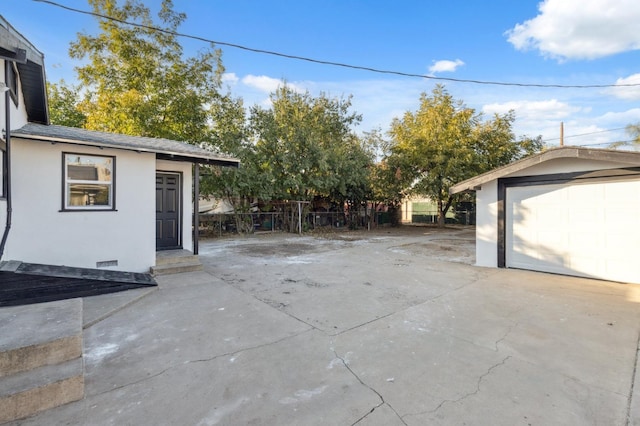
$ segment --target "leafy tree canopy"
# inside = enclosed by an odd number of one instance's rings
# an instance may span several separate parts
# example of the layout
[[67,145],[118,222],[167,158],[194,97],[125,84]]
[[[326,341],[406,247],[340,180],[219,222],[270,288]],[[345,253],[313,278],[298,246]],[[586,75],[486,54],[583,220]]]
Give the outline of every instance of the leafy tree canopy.
[[83,128],[88,118],[78,109],[79,97],[80,99],[78,88],[74,86],[69,86],[65,84],[64,80],[60,80],[59,84],[51,83],[47,83],[48,101],[50,116],[50,121],[55,124],[71,127]]
[[349,111],[352,104],[349,99],[332,99],[323,94],[315,98],[308,93],[299,93],[285,84],[272,93],[271,98],[272,107],[267,109],[257,106],[252,108],[249,120],[261,173],[268,175],[273,184],[274,198],[289,200],[311,200],[315,196],[329,196],[333,191],[344,196],[347,191],[347,182],[352,185],[357,185],[354,172],[355,164],[363,159],[356,152],[358,147],[350,128],[361,121],[361,117]]
[[631,124],[626,127],[627,132],[631,135],[633,139],[631,143],[637,146],[640,146],[640,123],[636,123],[638,124]]
[[390,132],[392,139],[391,153],[386,160],[387,164],[394,165],[396,176],[408,185],[406,192],[428,197],[436,201],[438,205],[439,224],[443,226],[446,213],[456,198],[449,194],[449,189],[453,184],[513,161],[531,153],[539,151],[542,147],[541,138],[533,139],[526,138],[517,143],[511,128],[516,115],[512,112],[501,115],[497,114],[488,121],[482,121],[482,115],[465,106],[463,102],[453,98],[442,85],[437,85],[430,95],[421,93],[419,109],[415,112],[406,112],[402,118],[393,120]]
[[[69,51],[72,58],[84,61],[76,70],[84,96],[79,108],[86,118],[84,126],[89,129],[196,142],[210,140],[209,128],[210,112],[207,107],[217,100],[223,69],[219,51],[212,46],[193,57],[183,58],[183,49],[173,33],[186,18],[186,14],[174,12],[172,0],[163,0],[158,15],[159,22],[155,22],[143,2],[136,0],[127,0],[120,6],[117,0],[88,0],[94,13],[144,25],[146,27],[130,26],[109,19],[99,18],[100,34],[94,35],[79,32],[77,41],[72,43]],[[153,30],[149,26],[159,27],[169,32]]]

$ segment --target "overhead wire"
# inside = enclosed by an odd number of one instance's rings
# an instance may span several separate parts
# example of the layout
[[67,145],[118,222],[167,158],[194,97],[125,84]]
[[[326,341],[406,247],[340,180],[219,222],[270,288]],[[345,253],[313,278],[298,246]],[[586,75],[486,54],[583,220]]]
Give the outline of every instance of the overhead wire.
[[[624,130],[627,128],[625,127],[622,127],[618,128],[590,132],[578,134],[566,136],[562,137],[565,139],[584,136],[602,133]],[[559,137],[555,138],[552,138],[543,140],[542,142],[546,142],[558,140],[562,139]]]
[[381,69],[370,67],[318,59],[255,48],[233,43],[218,41],[204,37],[188,34],[144,24],[127,21],[103,14],[79,9],[64,5],[51,0],[33,0],[33,1],[47,4],[77,13],[93,16],[131,26],[161,32],[167,34],[222,46],[226,46],[256,53],[265,54],[290,59],[325,65],[333,66],[376,73],[442,81],[483,85],[547,88],[578,89],[629,87],[639,87],[640,83],[602,84],[576,85],[548,84],[525,83],[452,78]]

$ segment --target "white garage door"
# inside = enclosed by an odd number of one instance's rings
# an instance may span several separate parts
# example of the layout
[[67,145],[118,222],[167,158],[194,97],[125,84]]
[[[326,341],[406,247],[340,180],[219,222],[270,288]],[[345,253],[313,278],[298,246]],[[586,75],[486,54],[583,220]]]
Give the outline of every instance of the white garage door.
[[510,267],[589,277],[622,282],[640,283],[640,179],[616,182],[594,181],[576,184],[540,185],[507,188],[505,218],[505,266]]

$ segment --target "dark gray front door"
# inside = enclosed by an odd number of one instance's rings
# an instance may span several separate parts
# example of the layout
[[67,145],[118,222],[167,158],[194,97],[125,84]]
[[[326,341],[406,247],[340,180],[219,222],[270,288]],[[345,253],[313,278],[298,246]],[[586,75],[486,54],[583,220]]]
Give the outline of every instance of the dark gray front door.
[[180,188],[180,175],[169,173],[156,173],[156,248],[159,250],[181,248],[180,241],[181,228],[180,227],[180,207],[181,203]]

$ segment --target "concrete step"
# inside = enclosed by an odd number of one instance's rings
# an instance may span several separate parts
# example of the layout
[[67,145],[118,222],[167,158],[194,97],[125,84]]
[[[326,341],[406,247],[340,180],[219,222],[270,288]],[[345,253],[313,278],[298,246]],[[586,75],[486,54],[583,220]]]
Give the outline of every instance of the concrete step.
[[187,262],[164,264],[166,265],[156,265],[150,269],[152,275],[156,276],[174,274],[188,272],[203,271],[203,266],[199,260],[194,261],[192,260]]
[[48,365],[32,370],[0,378],[0,423],[21,419],[42,411],[82,399],[84,394],[83,358],[78,358],[56,365]]
[[8,307],[0,309],[0,330],[2,330],[2,339],[0,339],[0,378],[47,365],[53,365],[77,358],[82,357],[82,299],[79,298],[24,306]]
[[199,262],[198,256],[187,250],[169,250],[165,251],[158,251],[156,254],[156,266],[160,266],[179,263],[192,263]]
[[40,411],[84,398],[84,389],[82,347],[82,299],[70,299],[59,301],[22,306],[0,308],[0,328],[2,335],[0,342],[0,423],[2,423],[27,417]]
[[187,250],[168,250],[164,251],[158,251],[156,254],[156,266],[149,268],[152,276],[166,275],[187,272],[201,271],[203,268],[198,256]]

